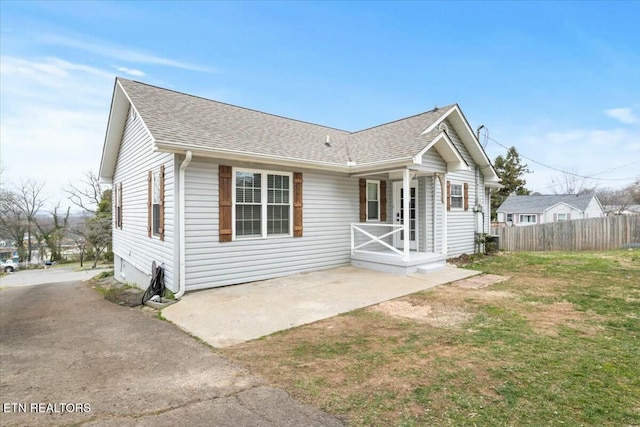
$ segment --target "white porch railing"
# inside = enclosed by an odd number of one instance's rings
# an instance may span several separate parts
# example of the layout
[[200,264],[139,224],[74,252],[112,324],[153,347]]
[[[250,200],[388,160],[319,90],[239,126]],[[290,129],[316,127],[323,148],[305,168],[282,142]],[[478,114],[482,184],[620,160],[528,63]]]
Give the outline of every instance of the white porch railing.
[[[381,255],[380,251],[367,250],[361,249],[366,246],[378,244],[390,250],[405,261],[406,253],[383,240],[391,237],[391,241],[393,241],[393,234],[400,233],[403,229],[403,224],[368,223],[351,223],[351,254],[364,253]],[[356,243],[358,237],[364,236],[367,240],[361,243]],[[392,255],[387,252],[384,253],[387,255]],[[391,231],[385,231],[389,229],[390,227]]]

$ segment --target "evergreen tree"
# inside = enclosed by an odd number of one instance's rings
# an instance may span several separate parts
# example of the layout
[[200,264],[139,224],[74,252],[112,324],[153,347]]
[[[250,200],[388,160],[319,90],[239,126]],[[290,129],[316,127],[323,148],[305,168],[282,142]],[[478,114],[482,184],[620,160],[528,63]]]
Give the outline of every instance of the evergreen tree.
[[515,147],[512,146],[507,152],[506,156],[499,155],[495,160],[494,165],[497,173],[500,178],[500,183],[504,186],[497,191],[493,192],[491,198],[491,210],[492,220],[496,220],[496,212],[498,208],[510,194],[523,195],[531,194],[529,190],[525,188],[526,180],[523,178],[524,174],[531,172],[522,161]]

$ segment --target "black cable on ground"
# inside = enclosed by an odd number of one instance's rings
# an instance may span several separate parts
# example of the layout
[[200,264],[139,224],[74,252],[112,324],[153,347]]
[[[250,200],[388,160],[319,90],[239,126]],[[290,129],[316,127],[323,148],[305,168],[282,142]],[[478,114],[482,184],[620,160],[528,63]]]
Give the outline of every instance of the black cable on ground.
[[152,268],[153,272],[149,287],[147,289],[144,293],[142,299],[142,304],[144,304],[153,297],[157,294],[161,299],[165,293],[164,274],[164,270],[162,266],[157,267],[153,266],[156,268]]

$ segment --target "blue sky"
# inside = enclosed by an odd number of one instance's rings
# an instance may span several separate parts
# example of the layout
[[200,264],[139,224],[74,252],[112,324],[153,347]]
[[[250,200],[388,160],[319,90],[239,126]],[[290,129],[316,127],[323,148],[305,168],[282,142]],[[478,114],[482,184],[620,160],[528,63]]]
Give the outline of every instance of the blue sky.
[[[98,171],[115,75],[276,114],[353,131],[384,123],[452,103],[459,103],[473,129],[484,124],[492,140],[481,139],[491,160],[506,150],[495,142],[516,148],[530,159],[576,174],[595,177],[586,184],[619,188],[640,176],[640,30],[638,24],[640,2],[250,2],[0,2],[1,163],[3,184],[29,178],[45,181],[52,200],[62,198],[59,189],[88,170]],[[527,160],[532,173],[527,176],[528,188],[546,193],[555,191],[550,187],[563,174]]]

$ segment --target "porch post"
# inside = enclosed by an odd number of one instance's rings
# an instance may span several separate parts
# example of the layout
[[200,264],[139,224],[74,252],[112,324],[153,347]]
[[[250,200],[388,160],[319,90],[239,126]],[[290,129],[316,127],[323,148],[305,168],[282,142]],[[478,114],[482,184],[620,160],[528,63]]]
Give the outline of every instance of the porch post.
[[441,191],[443,196],[442,200],[443,204],[442,208],[443,214],[443,227],[442,250],[442,254],[448,255],[447,246],[448,248],[448,238],[447,240],[448,232],[448,222],[447,207],[449,202],[446,188],[446,173],[443,179],[441,179]]
[[403,260],[408,263],[410,254],[410,201],[411,197],[410,180],[410,172],[408,168],[403,169],[403,227],[404,241],[403,250],[404,248],[403,256]]

